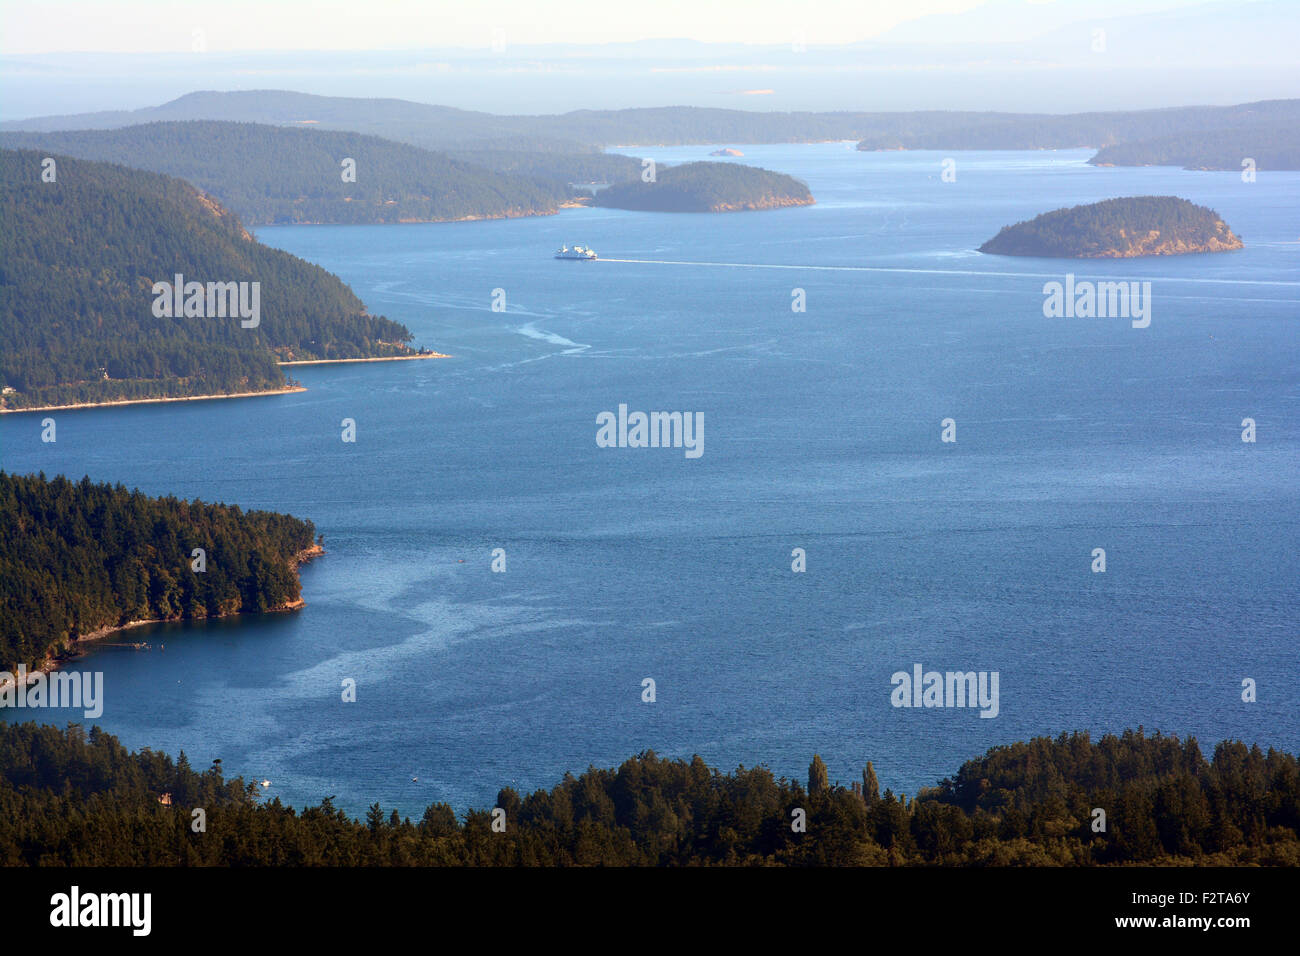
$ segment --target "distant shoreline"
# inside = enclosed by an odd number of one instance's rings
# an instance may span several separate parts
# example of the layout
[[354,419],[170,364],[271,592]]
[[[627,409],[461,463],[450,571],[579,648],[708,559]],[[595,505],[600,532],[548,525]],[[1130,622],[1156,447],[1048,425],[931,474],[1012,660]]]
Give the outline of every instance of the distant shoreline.
[[498,221],[525,218],[533,218],[557,215],[560,209],[567,208],[564,203],[557,203],[556,209],[547,210],[513,211],[497,214],[475,214],[454,218],[416,219],[404,219],[348,222],[332,221],[308,221],[245,223],[246,227],[254,231],[271,228],[346,226],[375,226],[445,224]]
[[120,400],[107,402],[96,402],[29,407],[10,409],[6,408],[0,409],[0,414],[10,414],[109,407],[130,405],[245,398],[280,395],[308,391],[304,386],[291,386],[285,388],[250,392],[150,398]]
[[453,356],[441,353],[432,352],[427,354],[364,358],[357,358],[326,360],[306,360],[284,361],[276,362],[281,366],[317,365],[374,362],[445,358],[449,358]]
[[[729,143],[737,141],[703,143],[691,142],[643,143],[615,144],[602,146],[602,151],[630,149],[665,148],[718,147],[727,147]],[[739,143],[739,145],[761,146],[812,145],[847,143],[857,144],[863,140],[859,138],[837,138],[824,139],[803,139],[786,141]]]

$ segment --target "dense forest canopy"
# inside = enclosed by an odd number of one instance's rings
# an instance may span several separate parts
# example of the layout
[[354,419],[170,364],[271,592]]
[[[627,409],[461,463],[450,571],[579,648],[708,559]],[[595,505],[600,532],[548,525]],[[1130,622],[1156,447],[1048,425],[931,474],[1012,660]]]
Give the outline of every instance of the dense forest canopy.
[[[216,198],[250,224],[309,223],[386,223],[529,215],[553,213],[568,193],[523,175],[484,168],[410,145],[356,133],[244,123],[195,121],[150,123],[113,130],[0,134],[0,146],[41,150],[139,168],[183,178]],[[354,181],[345,181],[344,161],[353,160]]]
[[1119,166],[1172,165],[1192,169],[1241,171],[1247,158],[1253,162],[1256,170],[1300,170],[1300,124],[1281,127],[1251,127],[1184,133],[1153,139],[1121,143],[1103,148],[1089,160],[1090,164]]
[[[54,182],[42,181],[44,153],[0,149],[0,384],[11,390],[0,401],[5,408],[266,390],[286,384],[276,359],[351,358],[407,354],[411,333],[402,325],[368,313],[362,303],[334,274],[252,239],[233,215],[182,180],[113,165],[54,156]],[[240,318],[159,317],[155,312],[154,282],[172,282],[175,274],[200,282],[258,282],[260,290],[260,324],[245,328]]]
[[1180,198],[1168,196],[1142,196],[1120,198],[1051,211],[1030,220],[1005,227],[994,237],[979,247],[980,252],[1004,255],[1087,258],[1216,251],[1241,247],[1240,241],[1214,211]]
[[501,147],[477,147],[449,151],[449,155],[466,162],[504,173],[528,177],[542,184],[558,198],[566,199],[581,191],[570,184],[627,182],[639,178],[642,168],[641,161],[634,157],[592,150],[564,153],[525,150]]
[[658,168],[653,182],[636,181],[614,185],[597,193],[593,200],[596,205],[627,209],[674,212],[715,212],[811,204],[813,198],[806,184],[790,176],[755,167],[727,162],[695,162]]
[[[258,803],[255,785],[224,779],[215,754],[204,754],[197,772],[183,752],[176,760],[148,750],[133,754],[98,728],[0,724],[0,865],[150,866],[203,865],[236,866],[908,865],[929,866],[1164,864],[1300,866],[1300,761],[1292,754],[1223,741],[1207,761],[1195,741],[1129,731],[1095,741],[1083,733],[999,747],[963,765],[955,776],[909,799],[880,787],[870,762],[850,788],[830,783],[821,759],[814,757],[806,784],[774,777],[764,766],[721,774],[701,760],[666,760],[648,751],[612,769],[592,769],[530,794],[500,789],[493,808],[469,810],[460,818],[448,804],[432,804],[416,822],[373,804],[361,822],[335,808],[330,799],[299,811],[275,801]],[[206,832],[194,833],[190,810],[201,805],[206,811]],[[505,832],[493,832],[492,809],[504,810]],[[1105,812],[1104,830],[1096,830],[1098,809]],[[792,824],[802,809],[803,832]]]
[[[312,522],[273,512],[243,511],[237,506],[147,496],[120,486],[40,476],[17,476],[0,471],[0,669],[11,672],[20,662],[32,669],[49,656],[64,652],[72,642],[102,628],[118,627],[132,620],[167,620],[210,617],[280,608],[299,599],[300,586],[294,566],[300,554],[314,547]],[[193,571],[193,552],[198,547],[205,552],[205,571]]]

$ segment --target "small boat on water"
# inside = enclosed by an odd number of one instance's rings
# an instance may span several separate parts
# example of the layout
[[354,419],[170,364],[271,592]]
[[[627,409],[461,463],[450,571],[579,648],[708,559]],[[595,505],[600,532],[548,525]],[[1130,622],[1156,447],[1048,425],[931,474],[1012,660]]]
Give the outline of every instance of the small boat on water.
[[594,260],[598,258],[596,252],[592,249],[577,245],[571,248],[566,245],[555,253],[555,259],[576,260]]

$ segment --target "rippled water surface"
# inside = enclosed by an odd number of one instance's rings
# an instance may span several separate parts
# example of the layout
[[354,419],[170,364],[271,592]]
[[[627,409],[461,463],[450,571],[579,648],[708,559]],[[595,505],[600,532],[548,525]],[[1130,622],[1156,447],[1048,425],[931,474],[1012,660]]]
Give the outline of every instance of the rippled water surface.
[[[105,727],[133,748],[148,746],[273,783],[268,793],[302,806],[329,795],[354,813],[376,800],[414,816],[432,801],[489,807],[499,787],[550,787],[566,772],[613,764],[643,749],[802,776],[816,751],[846,784],[872,759],[884,785],[913,794],[989,747],[1042,733],[1136,728],[1297,748],[1297,615],[1300,173],[1263,174],[1251,185],[1231,173],[1087,167],[1087,152],[957,153],[957,182],[941,182],[939,153],[863,153],[837,144],[741,146],[747,162],[803,177],[819,201],[814,207],[729,215],[678,215],[583,209],[531,220],[399,226],[262,228],[258,237],[340,274],[375,311],[403,322],[448,360],[295,368],[309,392],[280,397],[58,413],[58,444],[41,444],[38,415],[3,417],[3,468],[124,482],[147,491],[288,511],[315,521],[330,553],[304,569],[303,612],[137,631],[166,652],[102,648],[72,666],[106,673]],[[1248,245],[1238,253],[1096,263],[987,257],[973,250],[1003,225],[1079,201],[1169,193],[1214,207]],[[1081,278],[1151,280],[1152,325],[1134,330],[1127,319],[1045,319],[1042,286],[1069,271]],[[928,669],[998,671],[1001,711],[892,708],[890,675],[918,663]],[[596,447],[596,415],[618,408],[704,413],[704,452]],[[594,245],[601,262],[556,262],[550,255],[563,242]],[[705,157],[710,147],[629,150],[667,163]],[[340,442],[341,419],[356,419],[357,443]],[[340,682],[357,679],[358,702],[342,703]],[[507,573],[490,572],[492,549],[505,548]],[[1245,677],[1258,682],[1258,703],[1240,701]],[[956,420],[957,443],[940,442],[942,419]],[[791,573],[793,548],[806,550],[807,573]],[[1240,441],[1245,417],[1257,421],[1258,442]],[[1096,547],[1107,551],[1106,574],[1089,570]],[[645,677],[656,680],[657,702],[641,702]],[[793,289],[805,290],[806,312],[791,311]]]

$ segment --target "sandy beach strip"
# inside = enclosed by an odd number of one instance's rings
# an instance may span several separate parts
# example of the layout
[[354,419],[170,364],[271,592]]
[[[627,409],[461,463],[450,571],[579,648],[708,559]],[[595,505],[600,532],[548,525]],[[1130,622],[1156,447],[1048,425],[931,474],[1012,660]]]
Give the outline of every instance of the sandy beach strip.
[[0,409],[0,414],[9,414],[99,408],[143,404],[202,401],[225,399],[248,398],[280,395],[308,391],[304,386],[293,386],[280,389],[235,393],[117,400],[108,402],[70,404],[11,409]]
[[310,360],[282,361],[276,363],[281,366],[318,365],[398,361],[443,358],[449,358],[453,356],[441,353],[432,352],[427,354],[366,358],[358,358],[327,360]]

